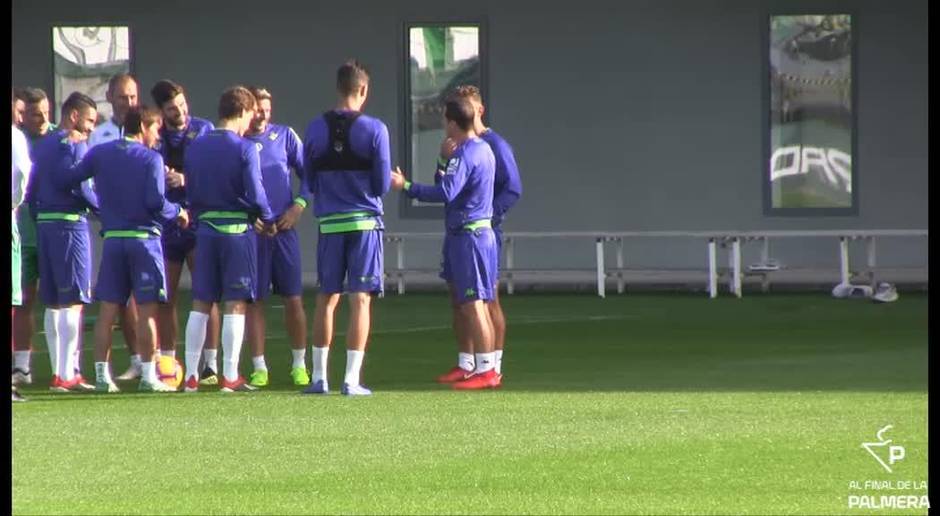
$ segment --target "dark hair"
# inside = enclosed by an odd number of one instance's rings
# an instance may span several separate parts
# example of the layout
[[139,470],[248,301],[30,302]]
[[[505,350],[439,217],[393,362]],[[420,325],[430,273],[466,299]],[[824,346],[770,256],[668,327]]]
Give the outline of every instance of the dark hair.
[[455,122],[460,129],[467,131],[473,127],[475,112],[473,106],[470,101],[465,98],[455,97],[446,101],[444,113],[447,120]]
[[355,93],[360,87],[369,83],[369,76],[367,71],[363,65],[355,59],[351,59],[339,67],[337,74],[337,89],[340,94],[344,96],[349,96]]
[[143,105],[138,105],[130,108],[125,117],[123,127],[125,135],[136,135],[140,134],[142,125],[148,126],[156,122],[162,121],[162,115],[159,110]]
[[82,93],[78,92],[74,92],[68,96],[68,97],[62,105],[61,112],[63,119],[68,117],[72,111],[77,111],[84,108],[98,109],[94,100]]
[[251,94],[255,97],[256,101],[260,103],[261,100],[272,100],[272,96],[266,88],[262,86],[250,86],[246,88],[251,92]]
[[448,98],[468,98],[482,103],[482,96],[478,87],[471,85],[461,85],[454,89]]
[[151,95],[157,107],[162,108],[165,103],[170,101],[178,95],[185,94],[185,92],[182,86],[171,81],[165,79],[157,82],[151,90]]
[[45,91],[39,88],[32,87],[28,87],[21,90],[23,97],[24,103],[28,104],[32,104],[37,103],[45,99],[49,99]]
[[220,119],[224,120],[233,119],[241,116],[243,111],[254,111],[256,102],[254,95],[248,89],[243,86],[238,85],[228,88],[223,92],[219,102],[218,113]]
[[136,85],[137,81],[131,74],[127,73],[120,73],[111,77],[108,83],[108,92],[113,93],[116,87],[126,82],[133,81]]
[[13,88],[13,100],[19,100],[25,103],[27,102],[26,92],[24,88]]

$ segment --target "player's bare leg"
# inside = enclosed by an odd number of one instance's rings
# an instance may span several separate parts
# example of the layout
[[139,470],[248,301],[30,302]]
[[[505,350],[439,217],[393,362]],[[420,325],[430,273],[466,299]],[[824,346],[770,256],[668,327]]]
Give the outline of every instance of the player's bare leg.
[[332,343],[333,335],[333,327],[335,311],[340,299],[340,293],[318,293],[315,304],[313,328],[313,339],[312,376],[310,388],[303,392],[315,394],[324,394],[328,392],[327,369],[328,353]]
[[115,303],[101,302],[94,328],[94,354],[96,378],[95,388],[96,392],[107,393],[120,392],[111,377],[110,368],[110,357],[112,346],[112,336],[113,326],[118,317],[122,307]]
[[259,299],[252,303],[247,305],[246,330],[248,338],[253,367],[253,371],[249,378],[249,382],[252,386],[263,387],[268,385],[268,372],[264,357],[266,328],[264,313],[264,306],[263,301]]
[[[14,356],[13,382],[17,384],[28,384],[32,383],[30,360],[31,346],[31,339],[35,332],[35,326],[33,316],[33,309],[37,286],[37,282],[31,282],[23,285],[23,300],[22,305],[13,307],[12,322],[12,329]],[[55,366],[53,362],[51,371],[55,372]],[[54,361],[55,357],[50,355],[50,360]]]
[[119,317],[121,329],[130,358],[130,366],[126,371],[117,377],[117,380],[131,380],[139,377],[141,369],[141,354],[137,348],[137,335],[138,311],[135,299],[131,296],[128,303],[120,312]]
[[343,394],[352,395],[368,395],[372,392],[361,385],[361,368],[369,336],[371,323],[371,294],[364,292],[355,292],[348,295],[350,313],[349,318],[349,325],[346,338],[347,356],[346,370],[344,378]]
[[457,365],[452,368],[446,373],[441,375],[436,379],[440,383],[451,383],[462,380],[474,371],[475,367],[473,343],[464,320],[453,285],[449,283],[448,286],[450,293],[452,312],[452,324],[458,348],[458,358]]
[[146,390],[151,387],[157,387],[153,390],[162,390],[158,383],[154,361],[156,357],[155,353],[158,348],[158,319],[160,307],[159,303],[145,303],[137,305],[138,313],[136,332],[138,347],[141,359],[141,389]]
[[291,374],[294,385],[306,385],[311,382],[305,365],[306,345],[306,316],[301,296],[290,296],[284,298],[285,310],[285,319],[291,348],[292,360]]
[[177,314],[177,293],[183,266],[182,262],[176,262],[167,260],[165,263],[165,269],[167,277],[167,302],[159,307],[159,343],[162,354],[171,355],[175,356],[176,342],[179,330]]
[[492,325],[494,337],[494,349],[496,362],[495,367],[496,373],[501,376],[501,364],[503,352],[505,344],[506,328],[506,323],[504,313],[499,299],[498,284],[493,290],[494,298],[486,303]]
[[464,380],[454,383],[454,388],[460,390],[472,390],[494,388],[498,386],[497,376],[494,368],[495,364],[493,332],[485,302],[480,300],[464,302],[460,307],[460,312],[467,330],[472,340],[475,353],[475,372]]

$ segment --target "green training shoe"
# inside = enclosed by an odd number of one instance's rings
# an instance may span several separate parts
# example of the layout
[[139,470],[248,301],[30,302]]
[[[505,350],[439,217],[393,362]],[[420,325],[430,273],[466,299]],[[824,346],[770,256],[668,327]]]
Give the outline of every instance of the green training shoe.
[[252,372],[249,378],[249,385],[256,387],[264,387],[268,385],[268,370],[257,370]]
[[151,382],[142,379],[138,387],[138,391],[143,392],[175,392],[176,389],[166,384],[161,381]]
[[305,386],[310,383],[310,379],[308,374],[304,367],[296,367],[291,369],[291,376],[293,380],[293,384],[296,386]]

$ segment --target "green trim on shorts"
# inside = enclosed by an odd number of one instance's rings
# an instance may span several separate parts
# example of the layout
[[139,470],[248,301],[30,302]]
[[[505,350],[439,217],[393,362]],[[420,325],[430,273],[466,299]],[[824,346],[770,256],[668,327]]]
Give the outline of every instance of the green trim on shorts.
[[104,232],[104,238],[124,238],[147,239],[160,236],[159,231],[155,233],[151,231],[135,230],[110,230]]
[[77,222],[81,220],[81,215],[74,213],[50,212],[45,212],[41,213],[37,213],[37,222],[60,221]]

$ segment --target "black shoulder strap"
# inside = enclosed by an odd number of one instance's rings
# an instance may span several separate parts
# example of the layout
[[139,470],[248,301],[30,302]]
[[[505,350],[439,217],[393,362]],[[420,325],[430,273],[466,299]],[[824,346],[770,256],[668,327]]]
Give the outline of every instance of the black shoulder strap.
[[372,159],[361,158],[353,153],[350,143],[350,128],[362,113],[356,112],[347,113],[343,112],[329,111],[323,114],[328,127],[329,140],[326,151],[323,155],[314,160],[313,167],[315,171],[325,170],[338,171],[367,171],[372,169]]

